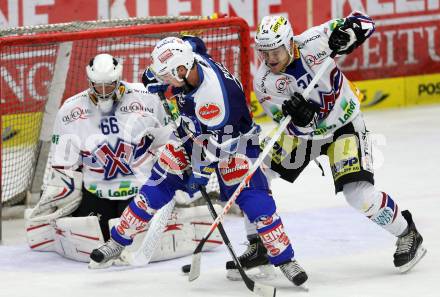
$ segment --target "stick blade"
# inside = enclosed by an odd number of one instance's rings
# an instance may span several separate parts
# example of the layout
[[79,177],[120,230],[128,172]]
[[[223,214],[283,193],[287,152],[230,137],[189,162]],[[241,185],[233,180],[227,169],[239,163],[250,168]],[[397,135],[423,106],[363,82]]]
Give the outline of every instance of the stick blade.
[[276,295],[276,288],[272,286],[266,285],[256,282],[255,281],[253,292],[257,295],[264,297],[275,297]]
[[197,254],[193,254],[191,268],[189,273],[188,276],[189,281],[193,281],[199,277],[200,275],[201,257],[201,253],[195,253]]

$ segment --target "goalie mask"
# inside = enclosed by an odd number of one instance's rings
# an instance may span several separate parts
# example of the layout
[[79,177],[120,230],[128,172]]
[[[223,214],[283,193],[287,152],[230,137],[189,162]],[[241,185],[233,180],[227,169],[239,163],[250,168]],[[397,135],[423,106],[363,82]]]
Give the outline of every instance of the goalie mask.
[[282,16],[265,16],[262,20],[258,26],[255,38],[255,47],[258,53],[259,58],[267,63],[267,54],[274,50],[281,49],[283,45],[291,60],[293,56],[293,51],[292,46],[293,34],[292,27],[288,19]]
[[151,68],[157,79],[170,83],[169,82],[173,79],[183,83],[184,79],[178,76],[178,67],[181,66],[185,67],[187,71],[185,78],[187,78],[194,63],[194,54],[190,45],[186,43],[181,39],[174,37],[168,37],[161,40],[155,47],[151,55],[152,59],[152,63]]
[[96,98],[97,102],[96,103],[102,112],[107,113],[111,111],[113,106],[114,101],[116,101],[120,99],[122,95],[120,91],[120,83],[122,76],[122,65],[112,56],[108,54],[99,54],[91,60],[86,68],[87,75],[89,83],[89,88],[92,98]]

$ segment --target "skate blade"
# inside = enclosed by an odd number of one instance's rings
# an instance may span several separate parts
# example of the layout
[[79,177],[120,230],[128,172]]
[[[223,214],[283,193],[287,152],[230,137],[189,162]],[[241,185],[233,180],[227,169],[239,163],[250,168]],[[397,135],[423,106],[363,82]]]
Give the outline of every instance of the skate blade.
[[304,284],[303,284],[299,286],[295,286],[302,291],[307,292],[309,292],[309,290],[308,286],[307,286]]
[[92,260],[91,259],[88,265],[88,268],[91,269],[104,269],[109,267],[113,265],[114,261],[115,260],[110,260],[106,262],[100,263],[96,262]]
[[417,251],[415,256],[411,261],[406,264],[399,267],[398,268],[399,272],[402,273],[402,274],[407,272],[413,268],[425,255],[427,251],[423,246],[420,246]]
[[[264,266],[260,266],[247,270],[246,271],[247,275],[254,281],[259,280],[272,280],[276,278],[277,276],[274,269],[272,265],[262,265]],[[228,280],[235,281],[241,281],[242,279],[241,275],[237,269],[228,269],[227,272],[226,277]]]

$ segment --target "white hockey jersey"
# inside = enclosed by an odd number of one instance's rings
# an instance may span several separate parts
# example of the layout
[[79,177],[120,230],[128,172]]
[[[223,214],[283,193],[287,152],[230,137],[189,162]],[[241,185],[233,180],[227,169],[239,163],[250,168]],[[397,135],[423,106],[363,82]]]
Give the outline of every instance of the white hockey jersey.
[[152,150],[156,149],[165,144],[171,132],[171,128],[166,125],[167,117],[162,105],[158,96],[147,92],[142,84],[121,82],[121,99],[114,105],[111,113],[104,115],[92,101],[87,90],[80,93],[68,99],[62,106],[57,114],[52,138],[51,157],[51,164],[53,168],[67,168],[75,170],[81,170],[83,174],[83,185],[85,189],[101,198],[123,200],[133,196],[139,191],[139,187],[143,184],[149,175],[151,164],[150,159]]
[[[296,48],[294,55],[294,59],[284,72],[279,74],[273,74],[265,64],[261,64],[254,78],[254,89],[258,100],[268,115],[278,122],[283,118],[281,106],[284,101],[290,98],[294,92],[302,93],[311,81],[322,65],[324,60],[330,57],[331,51],[328,44],[329,37],[336,22],[341,20],[335,20],[309,29],[300,35],[295,37]],[[320,110],[316,123],[306,127],[297,127],[291,122],[286,129],[288,134],[308,139],[325,138],[332,136],[334,131],[351,122],[360,113],[360,99],[362,95],[358,89],[348,80],[333,61],[332,62],[306,100],[316,104]],[[359,18],[361,22],[371,27],[371,34],[374,30],[374,23],[365,15],[350,16]]]

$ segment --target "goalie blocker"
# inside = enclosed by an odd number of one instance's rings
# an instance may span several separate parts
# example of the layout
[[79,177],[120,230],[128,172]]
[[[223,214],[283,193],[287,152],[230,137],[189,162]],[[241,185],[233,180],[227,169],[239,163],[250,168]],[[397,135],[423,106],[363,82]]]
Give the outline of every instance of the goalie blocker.
[[[57,169],[51,171],[50,177],[39,202],[34,208],[25,210],[25,223],[27,239],[30,248],[35,251],[55,252],[66,258],[83,262],[89,262],[89,255],[91,251],[104,243],[104,238],[102,230],[103,226],[97,216],[69,217],[73,213],[78,213],[77,209],[83,199],[81,194],[82,174],[76,171]],[[206,232],[212,222],[211,216],[205,206],[188,208],[175,208],[169,218],[165,229],[161,237],[159,246],[153,256],[151,261],[157,261],[170,259],[191,254],[197,243]],[[219,234],[215,233],[213,238],[207,245],[205,250],[209,250],[223,244]],[[138,249],[144,236],[137,236],[134,244],[128,252]],[[105,226],[117,224],[119,219],[111,219]],[[101,220],[108,217],[102,215]]]

